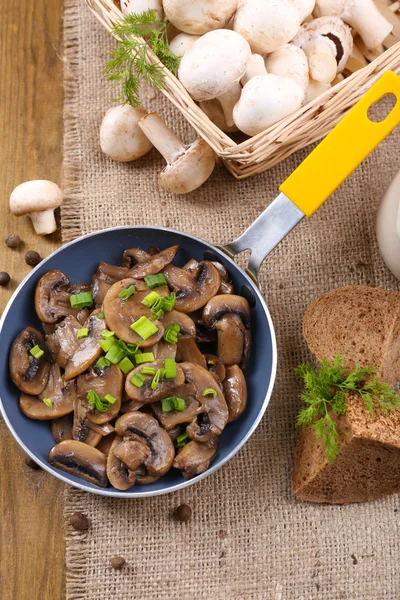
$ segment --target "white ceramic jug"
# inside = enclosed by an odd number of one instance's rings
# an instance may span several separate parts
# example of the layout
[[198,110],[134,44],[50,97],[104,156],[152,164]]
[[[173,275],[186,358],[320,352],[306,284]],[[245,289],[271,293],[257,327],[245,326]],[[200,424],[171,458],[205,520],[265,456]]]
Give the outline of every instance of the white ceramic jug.
[[391,184],[382,201],[378,211],[377,220],[377,237],[379,246],[383,259],[388,267],[397,278],[400,279],[400,171]]

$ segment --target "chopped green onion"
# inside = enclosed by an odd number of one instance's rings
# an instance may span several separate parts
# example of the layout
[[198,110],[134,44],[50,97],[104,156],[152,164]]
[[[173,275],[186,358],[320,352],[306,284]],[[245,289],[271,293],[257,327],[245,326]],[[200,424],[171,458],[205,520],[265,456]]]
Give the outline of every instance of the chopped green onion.
[[149,338],[153,335],[158,332],[158,329],[147,317],[143,316],[129,326],[130,328],[138,334],[141,338],[145,340]]
[[48,398],[43,398],[42,400],[47,407],[49,408],[53,408],[53,403],[52,399]]
[[171,323],[167,328],[164,334],[164,340],[171,344],[176,344],[178,340],[178,335],[180,331],[180,326],[175,323]]
[[96,391],[89,391],[86,397],[87,401],[89,405],[93,410],[97,410],[99,412],[107,412],[111,405],[115,403],[116,399],[112,396],[108,394],[103,400]]
[[160,297],[158,293],[153,291],[154,292],[151,292],[147,295],[145,297],[140,303],[149,308],[153,307],[160,299]]
[[104,397],[104,401],[105,400],[111,405],[116,404],[114,403],[118,400],[115,397],[110,394],[108,394]]
[[116,340],[114,339],[116,338],[109,338],[105,340],[99,343],[99,344],[103,351],[107,353],[113,345]]
[[143,385],[145,381],[145,379],[143,375],[139,373],[135,373],[131,379],[130,378],[130,383],[139,388],[141,388]]
[[116,343],[118,344],[120,348],[124,351],[125,355],[130,356],[136,355],[138,351],[140,344],[140,342],[135,343],[137,344],[132,344],[126,343],[119,339]]
[[80,339],[88,337],[89,333],[89,329],[87,328],[80,328],[77,332],[77,338]]
[[78,309],[93,305],[93,297],[92,292],[83,292],[78,294],[74,294],[70,296],[70,303],[72,308],[76,308]]
[[40,358],[44,355],[44,351],[37,345],[30,350],[30,354],[36,359],[38,359]]
[[104,312],[100,312],[100,314],[99,312],[97,316],[100,320],[104,320],[105,314],[104,316]]
[[103,370],[111,365],[110,361],[104,357],[102,357],[97,361],[95,366],[102,370]]
[[161,407],[163,412],[170,412],[174,409],[173,402],[173,398],[171,397],[167,397],[169,398],[166,398],[161,401]]
[[120,299],[125,301],[129,299],[135,292],[135,286],[132,284],[127,288],[121,291],[118,296]]
[[114,332],[107,330],[103,330],[101,333],[101,335],[103,339],[107,339],[115,336]]
[[165,374],[166,379],[175,379],[177,374],[176,367],[176,363],[174,358],[165,358],[164,361],[165,368],[166,372],[166,376]]
[[212,395],[214,398],[217,397],[217,391],[211,388],[208,388],[203,391],[202,396],[204,397],[208,395]]
[[165,277],[162,273],[158,273],[160,274],[146,276],[144,279],[149,289],[152,289],[167,285],[167,281]]
[[152,390],[156,390],[158,386],[162,371],[161,369],[158,369],[151,383],[151,388]]
[[152,313],[152,318],[155,320],[159,320],[164,316],[164,312],[162,309],[154,310],[153,308]]
[[174,397],[174,406],[175,410],[180,411],[184,411],[186,407],[186,403],[184,399],[179,397]]
[[125,375],[127,375],[130,371],[134,369],[134,365],[128,357],[124,357],[118,364],[118,366]]
[[114,342],[109,350],[106,355],[106,359],[110,361],[110,362],[114,364],[118,364],[125,357],[125,353],[123,349],[119,346],[119,344]]
[[142,372],[143,375],[149,375],[154,376],[156,372],[156,369],[151,367],[143,367],[141,372]]
[[168,311],[168,312],[172,311],[175,305],[176,301],[176,294],[177,293],[173,292],[169,295],[171,296],[163,297],[162,300],[162,307],[164,311]]
[[154,354],[151,352],[147,352],[149,353],[139,353],[135,355],[135,360],[137,365],[148,362],[154,362],[155,360]]
[[176,437],[176,446],[177,448],[181,448],[185,446],[188,442],[189,440],[188,435],[186,432]]

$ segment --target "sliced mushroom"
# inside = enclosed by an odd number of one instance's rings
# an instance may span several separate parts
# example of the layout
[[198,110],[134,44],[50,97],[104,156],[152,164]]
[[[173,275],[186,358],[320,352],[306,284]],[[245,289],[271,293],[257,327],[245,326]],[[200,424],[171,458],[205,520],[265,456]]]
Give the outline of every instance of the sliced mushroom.
[[[228,410],[224,396],[212,374],[202,367],[192,363],[180,363],[180,367],[184,372],[186,384],[193,384],[195,389],[195,397],[201,406],[201,410],[195,420],[188,426],[186,431],[191,438],[200,442],[207,441],[216,435],[220,435],[228,422]],[[214,389],[216,396],[210,394],[203,396],[204,391],[208,389]]]
[[[135,292],[128,300],[122,300],[118,295],[124,290],[135,284],[136,280],[132,278],[128,278],[114,284],[108,291],[104,300],[103,307],[105,318],[108,328],[114,332],[117,337],[127,343],[135,344],[140,341],[140,347],[143,348],[151,346],[158,342],[163,336],[165,330],[163,324],[159,321],[152,319],[152,313],[150,309],[141,304],[142,300],[149,294],[149,290]],[[157,332],[146,340],[144,340],[134,331],[130,327],[135,321],[142,317],[144,316],[151,320],[157,328]],[[169,296],[169,291],[167,286],[163,286],[157,289],[157,293],[161,296]]]
[[[87,418],[95,424],[100,425],[108,422],[118,415],[120,410],[123,391],[123,374],[117,365],[112,365],[101,371],[95,367],[90,369],[87,373],[82,374],[78,377],[77,384],[77,391],[80,402],[86,406],[87,414]],[[110,406],[106,412],[99,412],[89,406],[87,402],[87,396],[90,391],[95,391],[101,398],[105,398],[106,395],[110,395],[116,398],[116,402]]]
[[172,442],[167,432],[161,428],[157,420],[153,417],[147,414],[138,412],[123,415],[117,420],[115,425],[117,433],[120,437],[126,437],[139,436],[146,444],[150,450],[149,454],[145,457],[143,463],[151,476],[162,476],[171,468],[175,455],[175,450]]
[[195,337],[196,333],[196,328],[195,324],[191,318],[186,314],[177,310],[173,310],[165,313],[162,319],[163,326],[167,329],[170,324],[176,324],[180,326],[180,330],[179,337],[184,336]]
[[123,414],[130,412],[133,412],[139,410],[144,406],[142,403],[132,400],[128,399],[126,395],[124,395],[124,398],[121,405],[120,412]]
[[[61,376],[60,369],[57,364],[53,364],[51,367],[47,384],[44,390],[37,396],[29,396],[23,393],[20,398],[20,407],[22,412],[27,416],[33,419],[42,420],[50,420],[59,418],[65,416],[73,411],[73,403],[76,396],[76,391],[75,382],[70,382],[66,385]],[[52,403],[51,408],[42,400],[50,399]]]
[[101,487],[107,487],[106,464],[106,458],[104,454],[98,450],[84,443],[73,440],[66,440],[58,444],[51,449],[48,459],[50,464],[58,468]]
[[101,333],[106,327],[104,319],[99,318],[99,310],[95,310],[90,316],[85,326],[88,330],[88,336],[79,340],[78,348],[72,351],[65,366],[64,380],[68,381],[76,377],[85,371],[101,354],[102,350],[99,344],[102,340]]
[[131,248],[126,250],[125,250],[122,256],[122,264],[124,268],[132,269],[136,264],[141,263],[151,258],[151,254],[139,248]]
[[46,343],[52,359],[55,362],[62,368],[65,369],[69,358],[73,356],[80,346],[80,341],[77,337],[77,331],[81,328],[81,324],[72,316],[68,316],[54,327],[54,331],[46,336]]
[[102,437],[98,445],[96,446],[98,450],[100,450],[107,457],[108,457],[112,444],[113,443],[116,436],[115,432],[105,437]]
[[170,287],[176,292],[177,298],[175,308],[184,313],[191,313],[204,306],[213,297],[217,294],[221,282],[221,278],[218,269],[209,261],[202,261],[197,273],[197,277],[193,277],[189,272],[177,267],[173,265],[168,265],[164,270],[164,274]]
[[178,453],[173,463],[173,467],[182,471],[183,476],[187,479],[189,479],[206,471],[209,467],[211,461],[215,456],[217,449],[217,438],[213,438],[204,443],[199,443],[193,440],[186,444]]
[[138,262],[130,271],[128,276],[138,279],[142,279],[147,276],[159,273],[161,271],[173,260],[179,248],[177,245],[166,249],[142,261]]
[[250,308],[248,302],[244,297],[231,294],[222,294],[212,298],[204,308],[203,313],[203,320],[204,324],[208,329],[212,330],[216,329],[218,336],[218,355],[226,365],[239,364],[243,371],[247,364],[251,344],[250,323]]
[[150,455],[150,450],[144,441],[138,435],[132,435],[131,439],[125,439],[117,435],[114,440],[109,451],[107,461],[107,475],[110,482],[115,488],[124,491],[128,489],[134,485],[136,481],[136,469],[143,464],[145,459]]
[[61,318],[70,315],[77,317],[83,310],[71,307],[70,299],[71,295],[84,291],[88,291],[92,288],[85,284],[76,284],[71,287],[69,278],[62,272],[57,270],[53,270],[46,273],[39,281],[36,287],[35,294],[35,306],[36,312],[40,320],[45,323],[55,323]]
[[168,358],[176,358],[177,352],[177,345],[169,343],[166,340],[162,339],[150,349],[151,350],[156,360]]
[[128,374],[125,383],[125,390],[127,395],[130,399],[143,404],[147,404],[155,402],[174,394],[176,389],[184,384],[185,379],[184,374],[178,363],[176,366],[176,379],[170,379],[160,378],[157,388],[154,390],[150,387],[154,376],[145,375],[145,381],[141,387],[137,387],[133,384],[131,382],[132,377],[137,373],[141,374],[143,366],[148,366],[153,368],[156,370],[164,368],[164,360],[159,360],[139,366]]
[[168,434],[170,438],[174,445],[178,436],[185,432],[185,425],[183,424],[178,424],[180,425],[176,425],[173,429],[168,430]]
[[54,440],[57,444],[63,441],[72,439],[72,433],[73,415],[71,414],[66,415],[66,416],[53,420],[51,424],[51,429]]
[[[48,354],[42,334],[38,331],[31,327],[26,327],[15,339],[11,347],[9,363],[11,378],[18,389],[26,394],[37,395],[41,393],[47,385],[50,369],[50,364]],[[44,352],[44,355],[37,359],[30,352],[35,346],[39,346]]]
[[185,423],[188,424],[192,422],[200,411],[201,407],[200,403],[195,398],[195,391],[194,386],[186,385],[176,390],[176,396],[185,399],[186,408],[182,411],[175,410],[168,412],[163,412],[162,407],[162,403],[158,402],[151,405],[154,412],[157,418],[166,431],[169,431],[173,429],[178,425]]
[[197,344],[212,344],[216,342],[217,338],[217,336],[216,331],[207,330],[203,325],[196,325],[196,340]]
[[108,422],[101,425],[97,424],[93,422],[88,419],[88,425],[89,429],[102,437],[106,437],[110,435],[115,432],[115,428]]
[[194,363],[206,368],[206,361],[204,356],[201,352],[196,343],[195,339],[191,337],[181,337],[178,341],[177,347],[180,359],[182,361]]
[[226,401],[228,407],[229,415],[228,423],[232,422],[238,419],[245,410],[247,402],[247,387],[244,375],[241,369],[237,365],[233,365],[226,368],[226,377],[223,383],[223,387]]
[[137,472],[137,476],[136,483],[140,485],[147,485],[152,484],[158,481],[159,477],[157,476],[153,476],[147,473],[143,474]]
[[128,269],[126,266],[119,267],[104,262],[100,262],[96,271],[92,278],[92,285],[93,297],[97,306],[101,306],[108,290],[113,284],[127,277]]
[[217,294],[234,294],[234,288],[233,283],[229,281],[229,276],[228,272],[222,263],[212,261],[214,265],[218,270],[221,277],[221,284]]
[[210,354],[206,354],[205,357],[207,365],[207,368],[212,375],[213,375],[220,387],[226,376],[226,370],[225,365],[222,360],[218,357],[214,355]]

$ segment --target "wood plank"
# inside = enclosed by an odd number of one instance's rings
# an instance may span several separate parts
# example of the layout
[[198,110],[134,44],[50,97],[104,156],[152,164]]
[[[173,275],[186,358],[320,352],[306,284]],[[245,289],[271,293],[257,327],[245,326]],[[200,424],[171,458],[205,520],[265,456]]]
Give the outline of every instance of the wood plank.
[[[1,134],[0,153],[0,269],[10,273],[13,282],[6,288],[0,288],[0,310],[4,307],[14,289],[30,269],[24,262],[24,254],[28,249],[36,250],[45,257],[58,245],[57,236],[44,239],[36,237],[28,218],[14,219],[8,211],[8,200],[13,187],[28,179],[43,178],[60,183],[61,171],[62,118],[63,101],[61,47],[61,24],[62,0],[19,0],[2,0],[0,6],[0,130]],[[44,472],[31,470],[23,464],[23,454],[1,421],[0,431],[0,599],[5,600],[58,600],[64,597],[64,539],[62,525],[62,484]],[[18,233],[25,242],[21,250],[9,250],[4,243],[4,237],[11,233]]]

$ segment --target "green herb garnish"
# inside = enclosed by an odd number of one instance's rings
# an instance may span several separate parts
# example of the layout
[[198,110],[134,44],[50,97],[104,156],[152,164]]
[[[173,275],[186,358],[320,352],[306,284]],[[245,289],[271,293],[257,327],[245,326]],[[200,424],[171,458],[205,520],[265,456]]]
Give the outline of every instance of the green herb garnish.
[[176,362],[174,358],[165,358],[164,361],[164,365],[166,373],[165,378],[168,379],[175,379],[177,375]]
[[[116,101],[130,104],[133,108],[141,106],[139,94],[140,78],[151,86],[160,89],[164,88],[164,75],[163,65],[175,75],[179,66],[179,58],[169,49],[169,45],[167,32],[168,22],[159,21],[155,10],[150,10],[139,14],[129,14],[113,27],[112,34],[118,39],[118,46],[112,52],[112,59],[106,64],[105,73],[108,79],[116,86],[121,85],[121,93]],[[161,62],[152,63],[148,53],[150,49]]]
[[78,294],[74,294],[70,296],[70,304],[72,308],[80,309],[86,307],[91,306],[93,303],[93,297],[92,292],[83,292]]
[[304,380],[305,391],[301,394],[301,398],[307,406],[301,410],[297,418],[297,426],[307,426],[312,428],[319,439],[323,442],[328,462],[332,462],[336,457],[339,451],[339,435],[332,415],[344,415],[347,410],[345,400],[349,393],[356,393],[361,397],[370,413],[374,414],[374,403],[378,405],[383,412],[394,409],[398,406],[399,398],[394,389],[377,377],[372,377],[377,371],[370,367],[356,367],[350,374],[346,373],[343,356],[337,355],[332,363],[324,360],[318,370],[314,364],[308,363],[302,364],[295,369],[295,373]]
[[49,408],[53,408],[53,403],[52,399],[48,398],[43,398],[42,400],[47,407]]
[[204,397],[210,395],[215,398],[216,396],[217,398],[217,393],[215,389],[210,388],[206,388],[202,393],[203,398]]
[[77,332],[77,339],[82,339],[88,337],[89,333],[89,329],[87,328],[80,328]]
[[158,329],[156,325],[146,317],[142,316],[129,327],[138,334],[141,338],[145,340],[157,333]]
[[167,281],[165,277],[162,273],[158,273],[160,274],[151,275],[144,277],[144,280],[147,285],[149,289],[152,289],[160,287],[167,285]]
[[131,377],[130,382],[131,384],[139,388],[141,388],[143,385],[145,381],[145,379],[143,375],[139,373],[136,373]]
[[163,399],[161,402],[162,411],[165,412],[170,412],[174,410],[179,411],[184,411],[186,407],[186,403],[184,399],[179,397],[174,396]]
[[137,365],[148,362],[154,362],[155,360],[154,354],[152,352],[149,352],[145,353],[139,353],[135,355],[136,366]]
[[121,291],[118,296],[121,300],[125,301],[129,299],[135,292],[135,286],[132,284],[127,288]]
[[178,335],[180,331],[180,326],[175,323],[171,323],[167,328],[164,334],[164,340],[171,344],[176,344],[178,340]]
[[184,446],[185,446],[189,439],[188,436],[188,434],[186,432],[181,434],[176,438],[176,446],[177,448],[181,448]]
[[131,371],[134,369],[134,365],[131,360],[127,357],[124,357],[118,364],[118,366],[122,372],[126,375]]
[[107,359],[104,357],[102,357],[98,359],[95,366],[100,369],[103,370],[111,365],[111,362]]
[[44,351],[37,345],[36,345],[30,350],[30,354],[36,359],[40,359],[44,354]]
[[109,394],[107,394],[105,398],[101,398],[96,391],[89,391],[86,397],[88,403],[91,408],[99,412],[107,412],[111,405],[112,405],[116,402],[116,398]]

